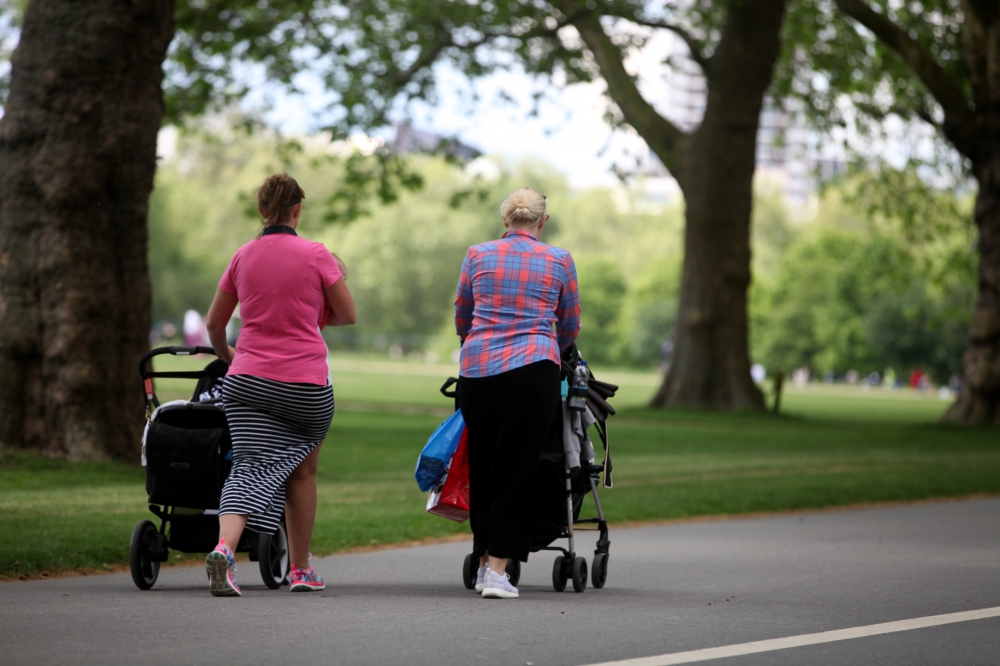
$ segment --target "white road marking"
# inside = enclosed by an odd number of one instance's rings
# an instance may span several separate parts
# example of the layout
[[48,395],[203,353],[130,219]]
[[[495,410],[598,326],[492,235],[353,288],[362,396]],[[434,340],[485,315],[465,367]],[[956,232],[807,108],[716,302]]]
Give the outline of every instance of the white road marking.
[[759,653],[898,632],[995,617],[1000,617],[1000,607],[989,608],[925,617],[824,632],[689,651],[592,664],[587,666],[670,666]]

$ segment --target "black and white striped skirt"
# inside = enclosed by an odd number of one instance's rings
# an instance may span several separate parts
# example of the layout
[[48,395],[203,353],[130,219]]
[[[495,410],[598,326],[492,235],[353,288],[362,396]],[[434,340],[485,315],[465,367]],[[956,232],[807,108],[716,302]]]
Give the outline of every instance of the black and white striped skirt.
[[278,529],[285,502],[285,489],[287,478],[325,437],[334,413],[334,400],[332,386],[282,382],[249,375],[232,375],[225,378],[223,389],[223,401],[232,441],[233,461],[232,470],[223,487],[219,514],[248,514],[247,529],[270,534]]

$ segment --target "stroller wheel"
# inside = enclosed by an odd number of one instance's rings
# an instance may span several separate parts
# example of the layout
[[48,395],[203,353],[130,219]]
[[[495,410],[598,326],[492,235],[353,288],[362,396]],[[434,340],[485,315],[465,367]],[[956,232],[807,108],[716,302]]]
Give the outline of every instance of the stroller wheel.
[[276,589],[280,588],[289,570],[289,558],[286,528],[282,523],[273,535],[260,534],[258,538],[258,562],[262,579],[266,586],[270,589]]
[[593,570],[592,581],[594,588],[600,589],[604,587],[606,581],[609,553],[600,552],[594,555],[592,566]]
[[509,578],[511,585],[517,587],[521,573],[521,562],[515,559],[508,559],[505,571]]
[[160,563],[150,558],[153,540],[157,535],[157,529],[151,521],[142,519],[135,527],[132,534],[130,544],[130,569],[133,581],[140,590],[147,590],[153,587],[158,576]]
[[477,572],[478,570],[478,562],[470,552],[465,558],[463,566],[463,582],[466,588],[471,590],[475,588]]
[[553,587],[557,592],[561,592],[565,590],[568,578],[566,574],[566,557],[560,554],[555,560],[553,567],[552,578]]
[[582,557],[578,557],[573,561],[572,572],[573,585],[575,592],[580,593],[586,590],[588,578],[588,569],[586,560]]

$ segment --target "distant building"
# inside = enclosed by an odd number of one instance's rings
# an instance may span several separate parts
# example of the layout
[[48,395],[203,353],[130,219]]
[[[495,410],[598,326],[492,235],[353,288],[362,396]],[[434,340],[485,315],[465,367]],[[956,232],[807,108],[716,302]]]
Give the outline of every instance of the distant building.
[[396,129],[396,136],[393,146],[398,153],[427,153],[439,151],[447,155],[455,157],[464,162],[470,162],[483,154],[480,150],[453,139],[434,133],[416,129],[408,124],[397,124]]
[[[786,201],[792,207],[803,207],[821,183],[843,172],[846,167],[845,161],[820,156],[815,137],[792,103],[782,109],[767,98],[761,114],[757,140],[757,175],[780,185],[784,192]],[[680,39],[672,35],[672,57],[678,65],[667,74],[667,94],[656,106],[661,113],[685,132],[694,131],[702,121],[707,91],[705,80],[698,65],[687,57],[687,48]],[[637,197],[640,208],[661,206],[680,196],[679,188],[659,159],[650,151],[630,175],[636,177],[637,192],[633,190],[633,198]]]

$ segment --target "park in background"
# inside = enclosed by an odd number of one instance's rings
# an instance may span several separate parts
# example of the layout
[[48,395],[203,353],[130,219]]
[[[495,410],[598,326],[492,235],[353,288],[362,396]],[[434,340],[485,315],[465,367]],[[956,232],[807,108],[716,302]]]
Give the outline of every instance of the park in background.
[[[609,429],[615,450],[615,487],[602,494],[603,506],[612,525],[714,515],[813,509],[871,502],[891,502],[1000,493],[1000,445],[991,429],[972,429],[936,424],[948,403],[916,391],[818,385],[786,390],[783,416],[642,408],[659,385],[658,372],[601,372],[601,376],[622,386],[615,403],[619,411]],[[469,528],[424,513],[426,498],[413,484],[413,464],[428,435],[454,407],[437,392],[443,377],[454,373],[454,365],[341,357],[332,359],[339,408],[320,460],[318,516],[312,549],[316,555],[437,538],[464,538]],[[85,573],[121,570],[127,564],[129,536],[136,521],[148,517],[144,469],[121,463],[71,463],[16,451],[0,458],[0,580],[75,570]],[[164,400],[190,397],[190,380],[161,380],[157,391]],[[206,358],[170,358],[160,370],[203,368]],[[171,562],[201,565],[205,560],[174,555]]]
[[[837,0],[836,4],[785,0],[752,3],[700,0],[654,7],[641,2],[476,3],[370,2],[175,3],[149,0],[124,7],[115,2],[5,3],[5,19],[21,39],[14,53],[0,141],[0,299],[0,445],[38,449],[75,460],[114,457],[133,460],[142,404],[128,389],[128,370],[144,351],[152,313],[147,260],[147,201],[154,182],[156,134],[165,120],[194,126],[198,117],[231,108],[249,92],[240,67],[258,63],[271,81],[294,90],[296,73],[312,66],[336,96],[328,127],[332,139],[385,127],[409,100],[434,100],[435,66],[445,61],[473,79],[513,63],[554,86],[601,79],[608,85],[610,122],[635,130],[677,179],[686,199],[683,249],[674,326],[675,355],[655,404],[763,410],[764,398],[749,376],[747,292],[751,276],[751,199],[758,120],[767,95],[776,103],[798,98],[819,129],[864,119],[855,129],[877,128],[887,115],[928,122],[960,176],[976,180],[979,269],[960,396],[948,418],[965,423],[995,423],[1000,416],[1000,310],[997,116],[1000,9],[985,0],[907,4]],[[644,43],[652,30],[679,34],[707,86],[705,114],[697,128],[681,128],[659,114],[628,74],[626,54]],[[343,187],[327,200],[329,219],[352,219],[425,183],[408,159],[382,149],[342,158]],[[918,286],[905,292],[921,318],[938,307]],[[914,173],[940,174],[937,161]],[[845,98],[853,103],[851,114],[837,105]]]

